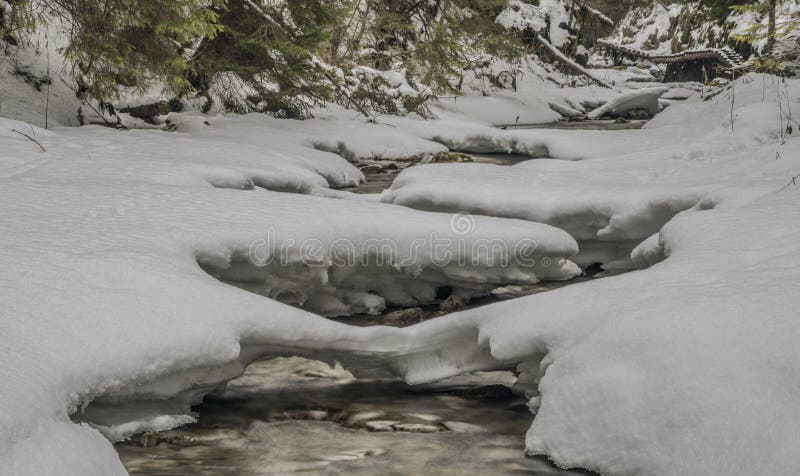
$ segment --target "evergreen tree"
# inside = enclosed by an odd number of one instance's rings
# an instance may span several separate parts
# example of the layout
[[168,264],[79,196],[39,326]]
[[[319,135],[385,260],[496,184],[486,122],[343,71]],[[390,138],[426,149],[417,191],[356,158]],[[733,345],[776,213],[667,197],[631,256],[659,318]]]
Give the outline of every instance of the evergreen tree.
[[230,0],[225,10],[219,15],[218,22],[221,32],[203,43],[191,63],[190,79],[193,86],[205,96],[216,82],[226,107],[240,112],[268,111],[282,117],[301,117],[309,106],[331,99],[334,92],[328,69],[318,59],[322,48],[331,40],[331,33],[341,18],[343,6],[335,2],[316,0],[299,0],[259,3],[255,0]]
[[[283,117],[303,117],[310,106],[333,100],[365,112],[374,111],[394,113],[400,110],[417,111],[428,98],[440,93],[458,93],[460,81],[468,71],[483,68],[495,57],[513,59],[521,52],[518,40],[494,20],[506,5],[506,0],[49,0],[42,4],[48,16],[66,26],[69,42],[64,54],[72,64],[79,97],[111,102],[125,89],[144,90],[158,83],[175,96],[199,93],[209,99],[220,96],[226,108],[239,112],[264,111]],[[29,0],[14,0],[15,12]],[[404,75],[402,88],[397,86],[398,75]],[[8,24],[9,13],[4,10],[3,25]]]
[[170,91],[178,95],[186,93],[192,89],[187,77],[189,71],[187,50],[201,38],[213,38],[220,30],[218,22],[219,10],[225,7],[225,0],[50,0],[45,4],[51,14],[59,18],[68,28],[70,42],[63,54],[74,64],[74,76],[79,85],[79,94],[100,99],[111,99],[117,96],[120,86],[143,90],[155,80],[164,83]]

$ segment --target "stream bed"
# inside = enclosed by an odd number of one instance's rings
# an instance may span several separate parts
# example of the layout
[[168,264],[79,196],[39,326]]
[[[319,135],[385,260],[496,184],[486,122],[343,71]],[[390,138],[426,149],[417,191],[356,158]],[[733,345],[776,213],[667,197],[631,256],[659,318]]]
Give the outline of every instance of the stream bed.
[[[314,474],[337,475],[588,475],[588,471],[559,469],[542,457],[526,457],[524,450],[524,436],[534,419],[524,397],[511,391],[516,377],[510,372],[476,372],[433,384],[412,387],[395,380],[356,380],[342,367],[297,357],[256,361],[248,367],[244,375],[204,398],[203,402],[192,409],[198,421],[170,431],[143,433],[116,445],[123,464],[132,475],[265,475]],[[355,326],[383,325],[404,327],[456,311],[550,290],[595,278],[590,274],[568,281],[504,288],[503,295],[495,294],[466,303],[450,298],[436,305],[385,310],[381,315],[358,315],[334,319]],[[367,180],[349,191],[364,194],[378,194],[390,187],[398,174],[414,163],[373,161],[360,164]],[[644,121],[623,123],[601,120],[527,126],[521,125],[508,128],[543,128],[607,130],[641,128]],[[511,166],[533,158],[511,154],[470,154],[472,162]]]
[[164,475],[259,475],[292,474],[437,475],[492,474],[576,475],[589,473],[558,469],[542,458],[525,457],[524,436],[533,418],[523,398],[509,390],[515,379],[510,372],[472,373],[431,385],[411,387],[399,381],[355,380],[341,367],[301,358],[278,358],[252,363],[243,376],[228,383],[225,389],[206,397],[203,403],[193,408],[199,422],[166,432],[142,434],[116,446],[122,461],[131,474]]

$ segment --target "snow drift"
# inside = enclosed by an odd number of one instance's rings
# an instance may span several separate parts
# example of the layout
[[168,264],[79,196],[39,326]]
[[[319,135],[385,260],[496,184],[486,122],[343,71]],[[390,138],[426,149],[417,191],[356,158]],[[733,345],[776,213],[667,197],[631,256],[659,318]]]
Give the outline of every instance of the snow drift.
[[[519,366],[519,388],[529,396],[536,419],[527,436],[529,453],[545,454],[563,466],[582,466],[608,474],[779,474],[800,469],[797,403],[800,321],[796,318],[800,283],[800,208],[794,178],[800,168],[800,148],[796,135],[786,135],[786,116],[779,116],[778,100],[796,110],[800,82],[750,76],[737,82],[733,116],[730,89],[708,101],[695,97],[669,108],[643,130],[591,134],[570,131],[501,131],[461,118],[461,122],[397,120],[396,127],[372,126],[436,141],[470,144],[480,134],[485,144],[546,144],[549,155],[584,161],[538,160],[507,168],[479,164],[425,165],[406,170],[383,198],[385,204],[213,186],[208,180],[228,178],[230,184],[262,175],[266,183],[296,182],[294,191],[325,195],[328,186],[359,180],[358,171],[338,156],[313,149],[308,136],[286,133],[289,123],[259,124],[260,135],[238,136],[197,122],[183,126],[186,135],[95,128],[32,132],[48,152],[19,134],[28,125],[0,119],[0,465],[10,474],[123,474],[123,470],[108,440],[88,425],[69,420],[90,402],[138,409],[129,420],[156,426],[174,422],[205,392],[240,374],[247,363],[266,355],[305,355],[340,362],[358,376],[403,376],[409,383],[427,382],[469,371]],[[452,315],[405,329],[353,328],[233,287],[209,277],[197,263],[213,263],[226,270],[273,226],[282,240],[316,238],[325,243],[342,236],[357,244],[391,231],[391,238],[405,243],[432,229],[451,239],[459,238],[451,215],[415,211],[394,204],[429,210],[466,211],[501,218],[475,217],[474,238],[501,238],[509,244],[533,237],[564,277],[575,271],[567,259],[582,245],[621,248],[615,259],[651,268]],[[488,283],[510,279],[488,265],[465,268],[469,281],[424,255],[419,259],[446,279],[474,282],[484,274]],[[373,149],[367,134],[353,137],[351,148]]]

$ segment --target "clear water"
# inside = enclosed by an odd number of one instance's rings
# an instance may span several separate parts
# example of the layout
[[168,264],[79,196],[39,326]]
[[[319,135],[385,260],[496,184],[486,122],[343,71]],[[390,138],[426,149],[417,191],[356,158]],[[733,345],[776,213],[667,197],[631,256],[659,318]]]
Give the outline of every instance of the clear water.
[[[561,121],[553,123],[530,125],[515,125],[503,126],[507,129],[552,129],[575,130],[623,130],[640,129],[648,122],[643,120],[633,120],[626,122],[617,122],[612,119],[600,119],[596,120],[570,121]],[[408,164],[400,162],[398,169],[375,174],[366,175],[366,182],[356,187],[346,189],[353,192],[363,194],[378,194],[389,188],[397,176]],[[495,154],[470,154],[475,163],[480,163],[509,166],[534,159],[528,156],[515,154],[493,153]]]
[[560,470],[541,458],[531,458],[524,455],[524,435],[534,418],[522,400],[501,386],[513,383],[513,375],[507,372],[475,373],[434,385],[411,387],[396,381],[356,381],[341,368],[332,369],[323,363],[299,358],[281,358],[253,363],[243,377],[230,382],[224,390],[206,398],[203,404],[193,408],[200,419],[197,423],[156,435],[151,434],[116,445],[121,458],[130,474],[165,475],[268,475],[281,474],[414,475],[513,474],[566,475],[587,474],[579,471]]
[[[152,475],[282,475],[305,474],[345,475],[590,475],[583,470],[561,470],[544,459],[524,456],[524,436],[534,418],[521,398],[508,391],[515,379],[510,372],[473,373],[433,385],[412,387],[396,381],[357,381],[345,371],[316,361],[297,358],[280,358],[250,364],[245,375],[228,383],[225,388],[211,395],[193,409],[198,419],[197,423],[157,434],[149,433],[116,445],[122,462],[131,474]],[[644,120],[621,124],[606,120],[509,127],[608,130],[642,128]],[[388,189],[405,164],[400,163],[400,169],[367,175],[367,182],[350,190],[357,193],[376,194]],[[532,158],[513,154],[473,154],[474,162],[510,166]],[[382,324],[374,316],[341,318],[343,322],[361,326]],[[526,290],[522,294],[548,291],[549,286]]]

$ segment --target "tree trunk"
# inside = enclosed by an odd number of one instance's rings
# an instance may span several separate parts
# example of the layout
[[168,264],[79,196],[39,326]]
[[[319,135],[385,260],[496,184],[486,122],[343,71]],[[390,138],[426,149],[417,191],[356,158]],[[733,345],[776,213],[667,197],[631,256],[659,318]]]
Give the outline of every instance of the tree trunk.
[[776,6],[777,0],[767,0],[768,16],[768,30],[767,34],[768,36],[765,50],[763,54],[771,54],[776,42]]

